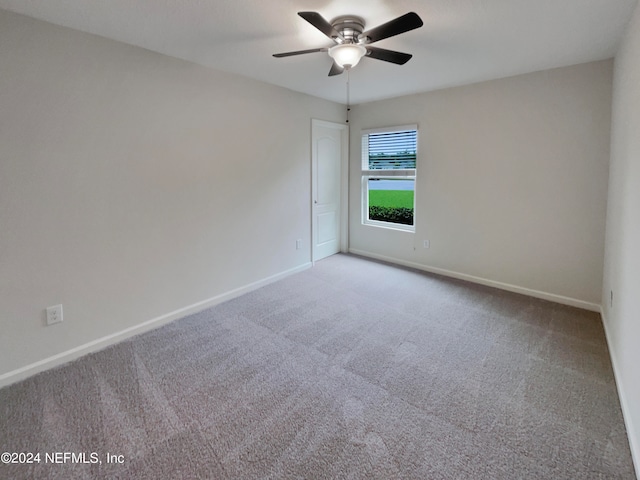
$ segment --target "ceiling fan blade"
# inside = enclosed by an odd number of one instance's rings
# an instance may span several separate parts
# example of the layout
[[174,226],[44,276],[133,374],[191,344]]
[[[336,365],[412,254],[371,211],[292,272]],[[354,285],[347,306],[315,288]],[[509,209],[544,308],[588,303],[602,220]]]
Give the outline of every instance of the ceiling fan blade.
[[324,34],[328,37],[335,41],[339,38],[342,43],[344,41],[344,37],[326,20],[318,13],[309,11],[302,12],[298,12],[298,15],[315,27]]
[[344,68],[339,66],[335,61],[334,61],[331,68],[329,73],[328,76],[333,76],[341,74],[344,72]]
[[423,22],[419,16],[414,12],[410,12],[406,14],[370,30],[366,31],[359,35],[359,39],[364,40],[365,43],[371,43],[397,35],[423,26]]
[[367,51],[366,56],[372,58],[400,65],[404,65],[406,63],[412,58],[411,54],[385,49],[370,46],[366,46]]
[[329,48],[315,48],[317,49],[313,49],[296,51],[287,52],[283,53],[273,54],[274,57],[279,58],[298,55],[319,52],[327,52]]

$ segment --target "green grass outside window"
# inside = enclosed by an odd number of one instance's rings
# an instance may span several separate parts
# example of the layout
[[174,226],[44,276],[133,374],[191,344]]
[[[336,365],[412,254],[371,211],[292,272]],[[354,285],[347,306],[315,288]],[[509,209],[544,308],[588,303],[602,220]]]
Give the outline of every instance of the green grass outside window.
[[400,224],[413,225],[414,192],[410,190],[375,190],[369,189],[369,219],[374,220]]

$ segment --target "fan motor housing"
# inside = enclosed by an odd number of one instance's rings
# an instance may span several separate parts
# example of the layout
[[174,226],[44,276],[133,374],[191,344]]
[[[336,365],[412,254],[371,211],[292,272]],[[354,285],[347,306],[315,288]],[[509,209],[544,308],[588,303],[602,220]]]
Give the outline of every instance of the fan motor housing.
[[346,15],[335,18],[331,23],[332,26],[339,32],[340,32],[345,39],[345,43],[358,43],[359,39],[359,35],[361,35],[364,30],[365,23],[363,19],[359,17],[351,15]]

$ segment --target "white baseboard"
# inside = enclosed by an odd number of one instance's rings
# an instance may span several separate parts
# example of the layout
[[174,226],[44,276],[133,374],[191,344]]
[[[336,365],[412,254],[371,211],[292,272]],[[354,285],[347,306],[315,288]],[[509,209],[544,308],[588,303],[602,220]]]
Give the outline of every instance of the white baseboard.
[[159,327],[175,320],[206,309],[297,273],[312,267],[312,263],[308,262],[302,265],[213,297],[179,309],[84,344],[9,372],[0,375],[0,388],[22,380],[38,373],[66,363],[89,353],[103,349],[133,336]]
[[598,304],[592,303],[581,300],[522,287],[457,272],[425,265],[413,262],[385,256],[365,251],[354,249],[349,249],[350,253],[375,259],[397,264],[432,273],[475,283],[525,295],[579,308],[600,313],[602,307]]
[[603,309],[601,309],[601,315],[607,343],[609,349],[612,366],[619,399],[624,420],[632,458],[637,478],[640,478],[640,439],[638,436],[638,432],[634,427],[629,409],[629,403],[625,394],[625,390],[618,370],[616,351],[610,340],[610,336],[608,328],[608,321]]

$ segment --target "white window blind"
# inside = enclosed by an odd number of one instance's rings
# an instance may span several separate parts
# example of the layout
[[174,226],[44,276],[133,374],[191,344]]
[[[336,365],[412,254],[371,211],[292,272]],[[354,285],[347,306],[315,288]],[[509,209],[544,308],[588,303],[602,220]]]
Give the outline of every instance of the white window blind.
[[414,129],[400,131],[376,133],[371,133],[365,136],[367,143],[367,166],[369,170],[379,170],[416,169],[417,131]]

